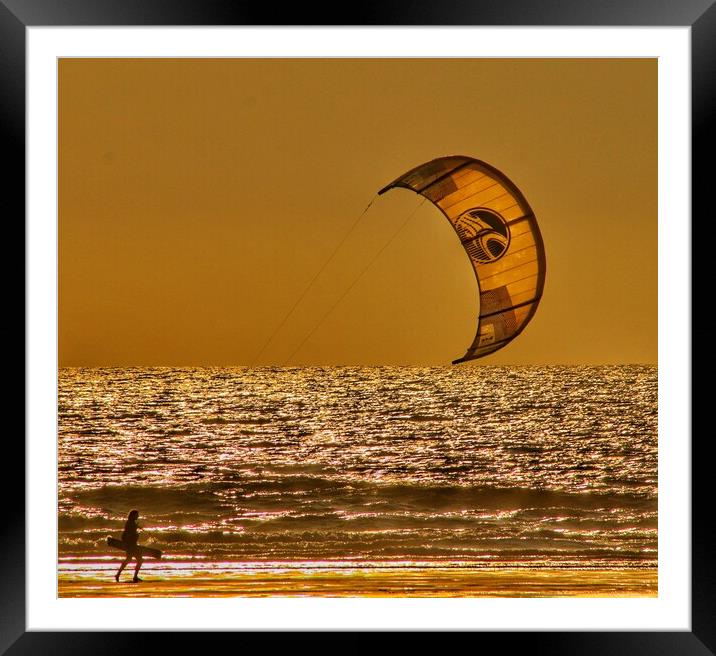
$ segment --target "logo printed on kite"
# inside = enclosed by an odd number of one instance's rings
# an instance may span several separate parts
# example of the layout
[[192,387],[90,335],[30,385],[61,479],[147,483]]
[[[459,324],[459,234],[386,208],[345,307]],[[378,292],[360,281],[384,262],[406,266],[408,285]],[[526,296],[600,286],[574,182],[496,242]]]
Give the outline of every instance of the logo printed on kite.
[[455,227],[468,254],[475,261],[481,263],[488,263],[496,261],[505,254],[509,245],[510,233],[505,220],[496,212],[487,208],[471,208],[460,215],[455,223]]

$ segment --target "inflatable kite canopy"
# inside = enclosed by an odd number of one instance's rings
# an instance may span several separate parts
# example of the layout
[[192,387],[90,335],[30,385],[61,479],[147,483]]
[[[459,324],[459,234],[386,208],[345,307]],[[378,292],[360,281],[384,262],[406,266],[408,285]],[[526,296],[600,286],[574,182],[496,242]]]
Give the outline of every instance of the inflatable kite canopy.
[[379,191],[380,195],[395,187],[403,187],[424,196],[442,211],[455,230],[472,264],[478,284],[479,308],[476,337],[463,357],[455,360],[453,364],[482,357],[503,348],[523,330],[536,312],[544,287],[546,264],[543,243],[536,219],[524,196],[504,174],[484,162],[466,156],[449,156],[436,159],[415,167]]

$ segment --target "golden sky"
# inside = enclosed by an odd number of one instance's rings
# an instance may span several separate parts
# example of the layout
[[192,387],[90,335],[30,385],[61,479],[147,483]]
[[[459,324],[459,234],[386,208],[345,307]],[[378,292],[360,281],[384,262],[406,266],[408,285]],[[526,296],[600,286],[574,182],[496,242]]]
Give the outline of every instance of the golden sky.
[[[530,324],[510,345],[474,364],[657,363],[657,62],[651,59],[64,59],[59,64],[59,366],[160,366],[249,365],[377,191],[414,166],[444,155],[465,155],[485,161],[505,173],[522,191],[538,219],[546,250],[547,274],[542,302]],[[478,307],[477,286],[469,261],[452,227],[438,209],[412,192],[398,188],[378,198],[257,363],[274,365],[357,364],[442,365],[462,356],[474,337]],[[389,242],[403,222],[420,205],[406,226]]]

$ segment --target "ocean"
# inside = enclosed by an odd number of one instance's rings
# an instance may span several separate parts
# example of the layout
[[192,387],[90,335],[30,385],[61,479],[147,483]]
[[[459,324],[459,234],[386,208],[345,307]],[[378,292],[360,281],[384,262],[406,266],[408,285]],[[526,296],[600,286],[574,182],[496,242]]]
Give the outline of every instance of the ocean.
[[210,568],[333,567],[443,567],[654,568],[657,561],[657,368],[653,366],[467,366],[432,368],[390,367],[240,368],[142,368],[60,369],[58,388],[58,570],[90,573],[117,566],[123,554],[106,546],[107,535],[119,537],[130,509],[139,510],[140,543],[162,549],[161,571]]

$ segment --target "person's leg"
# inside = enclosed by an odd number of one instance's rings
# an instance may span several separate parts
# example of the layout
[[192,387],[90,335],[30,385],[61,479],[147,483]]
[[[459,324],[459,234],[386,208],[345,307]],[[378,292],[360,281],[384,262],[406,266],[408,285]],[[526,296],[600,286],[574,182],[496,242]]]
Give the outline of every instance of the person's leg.
[[119,583],[119,578],[121,573],[130,561],[131,557],[129,554],[121,564],[115,576],[115,580]]
[[141,567],[143,560],[141,555],[137,554],[136,557],[136,564],[133,581],[140,581],[139,576],[138,578],[138,573]]

